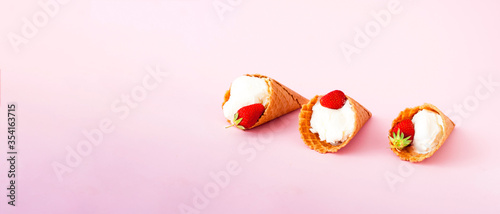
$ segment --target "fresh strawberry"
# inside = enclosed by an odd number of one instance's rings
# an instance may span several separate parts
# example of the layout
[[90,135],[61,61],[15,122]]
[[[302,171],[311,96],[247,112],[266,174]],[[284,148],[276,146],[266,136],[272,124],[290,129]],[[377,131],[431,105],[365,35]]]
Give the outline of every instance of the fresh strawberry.
[[415,133],[413,122],[409,119],[405,119],[396,124],[392,130],[392,137],[389,137],[392,144],[392,148],[396,148],[400,152],[403,148],[407,146],[413,141],[413,137]]
[[233,123],[231,126],[225,127],[228,128],[234,126],[235,126],[243,130],[252,127],[258,120],[261,116],[265,110],[265,108],[261,103],[257,103],[255,104],[249,105],[241,108],[235,113],[234,118],[232,122]]
[[327,94],[320,99],[320,104],[324,107],[332,109],[339,109],[343,107],[347,99],[347,98],[343,92],[339,90],[335,90]]
[[398,129],[406,136],[411,136],[410,140],[411,139],[413,139],[413,136],[415,133],[413,122],[409,119],[405,119],[396,124],[392,130],[393,133],[397,133]]

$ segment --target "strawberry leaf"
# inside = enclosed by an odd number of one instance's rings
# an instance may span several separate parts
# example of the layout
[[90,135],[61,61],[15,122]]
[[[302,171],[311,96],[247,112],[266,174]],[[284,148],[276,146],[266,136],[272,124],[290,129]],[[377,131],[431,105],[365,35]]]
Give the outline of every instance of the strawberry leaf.
[[404,133],[400,132],[400,129],[398,129],[397,134],[394,131],[393,133],[393,137],[389,137],[390,140],[392,145],[391,144],[391,148],[395,148],[397,151],[401,152],[401,150],[405,148],[407,146],[413,141],[408,139],[412,138],[409,136],[405,138]]
[[236,120],[233,122],[237,125],[241,122],[243,118],[240,118]]
[[243,118],[238,118],[238,113],[235,113],[234,116],[234,118],[231,125],[224,127],[227,128],[231,127],[236,126],[241,129],[246,129],[243,126],[239,125],[241,122]]

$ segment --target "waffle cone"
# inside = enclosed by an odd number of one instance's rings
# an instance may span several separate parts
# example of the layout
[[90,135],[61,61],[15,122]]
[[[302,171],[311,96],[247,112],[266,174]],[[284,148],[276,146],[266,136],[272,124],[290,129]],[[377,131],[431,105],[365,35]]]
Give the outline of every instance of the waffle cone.
[[[270,121],[288,113],[295,110],[300,108],[302,104],[308,103],[308,100],[296,92],[283,85],[277,81],[271,78],[258,74],[252,74],[254,75],[247,74],[247,76],[253,77],[264,78],[268,84],[269,94],[270,94],[268,103],[265,110],[263,114],[259,119],[250,129],[254,128]],[[224,99],[222,106],[229,100],[230,94],[230,90],[227,90]],[[232,122],[228,120],[229,124]]]
[[301,111],[299,115],[299,130],[301,134],[301,137],[305,143],[307,145],[312,149],[318,151],[316,152],[325,153],[329,152],[333,153],[337,151],[341,148],[345,146],[349,143],[371,116],[371,112],[370,112],[356,101],[350,97],[346,96],[350,103],[355,114],[355,128],[353,132],[345,141],[338,145],[333,145],[325,141],[321,141],[318,134],[310,131],[311,127],[310,122],[312,114],[313,113],[312,108],[321,97],[316,95],[314,98],[310,100],[307,104],[303,105]]
[[[400,151],[394,148],[390,149],[403,160],[413,162],[419,162],[423,160],[432,156],[442,145],[446,140],[453,130],[455,125],[449,118],[436,107],[434,105],[425,103],[424,105],[419,106],[412,108],[408,108],[401,112],[399,114],[397,118],[393,120],[389,133],[390,137],[392,134],[392,130],[396,124],[403,120],[408,119],[412,119],[415,114],[424,109],[429,110],[438,114],[442,117],[443,121],[443,131],[436,139],[435,143],[436,145],[433,150],[426,154],[420,154],[416,152],[414,148],[411,144]],[[392,146],[391,142],[388,143]]]

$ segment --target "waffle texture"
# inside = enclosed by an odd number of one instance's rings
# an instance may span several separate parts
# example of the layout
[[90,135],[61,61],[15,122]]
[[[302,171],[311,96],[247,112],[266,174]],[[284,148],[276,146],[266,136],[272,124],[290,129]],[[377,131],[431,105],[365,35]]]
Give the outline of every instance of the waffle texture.
[[[445,114],[441,112],[438,108],[431,104],[426,103],[422,105],[412,108],[408,108],[400,112],[397,118],[393,120],[391,127],[389,131],[389,136],[392,136],[392,130],[396,124],[403,120],[408,119],[412,119],[415,114],[424,109],[429,110],[438,114],[442,117],[443,121],[443,129],[444,131],[437,136],[435,141],[436,145],[433,150],[426,154],[420,154],[416,152],[414,148],[411,144],[400,151],[399,151],[394,148],[390,148],[394,153],[403,160],[413,162],[420,162],[432,156],[442,145],[446,140],[453,130],[455,125]],[[389,139],[389,143],[392,147],[392,145]]]
[[[258,74],[247,74],[247,76],[261,78],[265,79],[268,84],[268,88],[270,96],[269,101],[263,114],[256,123],[252,127],[248,128],[251,129],[266,123],[290,112],[300,108],[304,104],[308,102],[308,100],[296,92],[283,85],[277,81],[271,78]],[[227,90],[224,97],[224,101],[222,107],[227,102],[230,96],[230,90]],[[232,122],[228,120],[229,124]]]
[[310,122],[312,114],[313,113],[312,108],[321,97],[317,95],[306,104],[302,106],[301,111],[299,115],[299,130],[302,138],[306,145],[307,145],[312,149],[318,152],[323,153],[332,153],[336,152],[340,149],[348,144],[354,137],[366,122],[370,119],[372,114],[364,107],[356,101],[350,97],[346,96],[351,104],[356,117],[355,122],[355,128],[352,134],[345,141],[338,145],[333,145],[325,141],[321,141],[318,134],[310,131],[311,127]]

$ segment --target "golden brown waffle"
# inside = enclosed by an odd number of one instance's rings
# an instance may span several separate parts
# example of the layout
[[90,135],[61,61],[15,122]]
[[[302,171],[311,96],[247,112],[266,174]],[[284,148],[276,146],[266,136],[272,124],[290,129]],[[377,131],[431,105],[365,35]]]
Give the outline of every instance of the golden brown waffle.
[[[406,147],[400,151],[394,148],[390,149],[403,160],[413,162],[419,162],[423,160],[432,156],[442,145],[446,140],[453,130],[456,125],[434,105],[425,103],[424,105],[419,106],[412,108],[408,108],[401,112],[399,114],[397,118],[393,120],[391,127],[389,131],[389,136],[392,136],[392,130],[396,124],[403,120],[408,119],[412,119],[415,114],[424,109],[429,110],[438,114],[442,117],[443,121],[443,126],[444,132],[437,136],[436,141],[435,140],[436,145],[433,150],[426,154],[421,154],[417,153],[412,145]],[[391,142],[388,143],[392,146]]]
[[311,127],[310,122],[312,114],[312,108],[321,97],[322,96],[316,96],[307,103],[308,104],[303,105],[301,111],[299,115],[299,130],[301,134],[301,137],[305,143],[307,145],[312,149],[317,151],[321,153],[325,153],[329,152],[333,153],[337,151],[348,144],[371,116],[371,112],[370,112],[356,101],[350,97],[346,96],[351,104],[356,117],[355,122],[355,127],[354,131],[345,141],[338,145],[333,145],[325,141],[321,141],[318,134],[310,131]]
[[[285,86],[273,79],[259,74],[252,74],[254,75],[247,74],[247,76],[261,78],[265,79],[269,86],[268,86],[270,97],[265,110],[263,114],[256,123],[252,127],[248,128],[251,129],[258,126],[277,118],[290,112],[300,108],[302,104],[308,103],[308,100],[299,94]],[[230,96],[230,90],[226,91],[226,92],[222,106],[227,102]],[[232,122],[228,120],[229,124]]]

